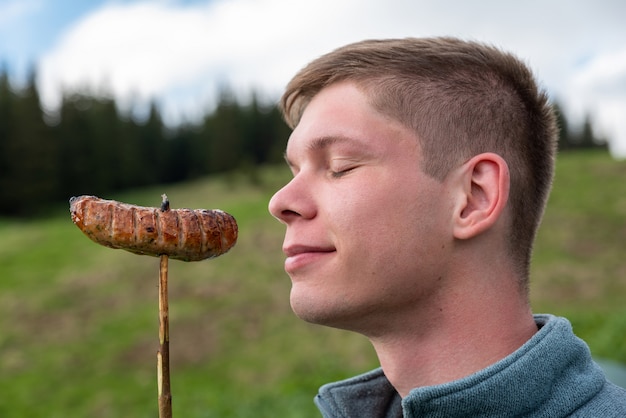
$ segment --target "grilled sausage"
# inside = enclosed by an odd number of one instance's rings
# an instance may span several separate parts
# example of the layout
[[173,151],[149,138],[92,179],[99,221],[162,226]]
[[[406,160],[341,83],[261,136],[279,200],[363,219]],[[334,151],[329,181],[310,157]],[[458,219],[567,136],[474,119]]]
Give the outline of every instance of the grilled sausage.
[[220,210],[184,209],[162,210],[158,208],[137,206],[91,196],[71,197],[70,202],[71,218],[81,231],[96,243],[112,248],[122,249],[138,254],[156,256],[167,255],[171,258],[186,261],[197,261],[218,256],[226,252],[235,245],[238,233],[237,223],[232,216]]

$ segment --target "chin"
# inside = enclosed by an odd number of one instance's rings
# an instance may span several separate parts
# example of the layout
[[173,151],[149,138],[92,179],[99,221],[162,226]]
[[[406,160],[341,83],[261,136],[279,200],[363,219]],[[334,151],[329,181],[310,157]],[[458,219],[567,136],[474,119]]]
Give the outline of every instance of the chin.
[[292,290],[290,298],[290,302],[292,310],[297,317],[307,322],[316,324],[325,325],[328,320],[329,310],[325,304],[320,303],[310,296],[303,297],[298,295]]
[[346,330],[358,331],[361,328],[359,323],[363,321],[363,316],[355,309],[347,304],[345,299],[340,297],[332,299],[328,298],[316,297],[309,294],[299,294],[292,289],[290,300],[292,310],[298,318],[309,323]]
[[328,325],[329,323],[335,315],[333,312],[336,309],[329,303],[328,298],[325,298],[313,295],[309,292],[297,292],[296,290],[292,289],[290,297],[290,302],[292,310],[297,317],[307,322],[322,325]]

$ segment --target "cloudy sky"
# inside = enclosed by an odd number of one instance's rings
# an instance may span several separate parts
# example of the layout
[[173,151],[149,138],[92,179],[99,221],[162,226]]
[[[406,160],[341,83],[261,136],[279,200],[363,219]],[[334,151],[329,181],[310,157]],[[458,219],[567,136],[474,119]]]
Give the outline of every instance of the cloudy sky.
[[209,110],[221,85],[231,86],[243,99],[253,89],[267,100],[275,100],[290,77],[310,60],[343,44],[367,38],[449,35],[492,43],[517,54],[529,63],[551,95],[563,105],[572,123],[589,114],[601,135],[610,138],[613,155],[626,157],[626,4],[621,0],[528,0],[524,1],[474,0],[165,0],[0,0],[0,57],[15,83],[21,83],[29,70],[35,68],[44,105],[51,110],[59,104],[61,90],[88,89],[93,92],[111,92],[122,107],[139,109],[152,99],[159,102],[166,122],[194,121]]

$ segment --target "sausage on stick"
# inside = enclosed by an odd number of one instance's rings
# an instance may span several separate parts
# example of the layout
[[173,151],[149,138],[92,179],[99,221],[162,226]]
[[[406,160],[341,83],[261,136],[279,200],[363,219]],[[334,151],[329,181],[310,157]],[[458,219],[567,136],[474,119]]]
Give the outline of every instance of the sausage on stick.
[[93,196],[74,197],[70,199],[70,211],[72,220],[80,230],[96,243],[112,248],[122,249],[138,254],[160,257],[159,286],[159,338],[160,346],[157,356],[157,374],[159,418],[172,418],[169,360],[169,318],[167,280],[169,258],[187,261],[197,261],[222,255],[235,245],[238,234],[237,223],[232,216],[220,210],[203,210],[179,209],[171,210],[167,196],[163,195],[162,206],[158,208],[135,206],[111,200],[106,200]]
[[101,199],[94,196],[81,196],[70,198],[70,211],[73,222],[91,239],[97,243],[112,248],[120,248],[134,253],[155,256],[167,255],[171,258],[184,261],[197,261],[222,255],[236,244],[238,232],[236,221],[232,216],[220,210],[190,209],[175,209],[163,211],[159,208],[137,206],[110,200]]

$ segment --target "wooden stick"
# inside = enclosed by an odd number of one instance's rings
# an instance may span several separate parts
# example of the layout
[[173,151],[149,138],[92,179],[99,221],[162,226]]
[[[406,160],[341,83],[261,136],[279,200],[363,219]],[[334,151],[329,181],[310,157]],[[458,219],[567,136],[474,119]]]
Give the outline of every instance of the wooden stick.
[[[160,346],[157,355],[157,370],[158,400],[159,418],[172,418],[172,412],[170,378],[169,355],[169,319],[168,296],[168,255],[160,255],[159,285],[159,340]],[[169,201],[164,193],[161,208],[162,212],[169,210]]]

